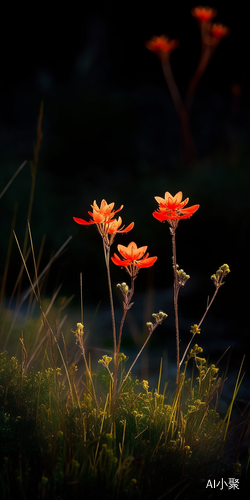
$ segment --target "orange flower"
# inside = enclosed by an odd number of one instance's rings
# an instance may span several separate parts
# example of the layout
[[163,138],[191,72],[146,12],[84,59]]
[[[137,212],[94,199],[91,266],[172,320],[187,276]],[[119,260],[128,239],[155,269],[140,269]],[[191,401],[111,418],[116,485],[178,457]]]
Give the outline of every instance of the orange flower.
[[93,209],[93,214],[92,212],[88,212],[90,216],[94,217],[93,218],[93,221],[88,222],[82,219],[77,218],[73,217],[73,218],[78,224],[87,225],[103,222],[107,222],[111,220],[115,213],[119,211],[123,208],[123,204],[117,211],[112,212],[112,210],[114,206],[114,202],[110,204],[107,204],[106,200],[102,200],[101,204],[99,208],[95,200],[91,206]]
[[176,48],[179,44],[180,43],[176,40],[170,40],[166,35],[162,35],[159,37],[155,36],[151,38],[151,40],[146,42],[145,45],[148,49],[156,53],[160,58],[164,57],[168,57],[172,50]]
[[[122,209],[123,205],[117,210],[113,212],[114,203],[107,204],[106,200],[102,200],[101,204],[99,208],[95,200],[91,206],[93,208],[93,212],[88,212],[93,219],[94,220],[86,221],[80,218],[73,217],[76,223],[83,225],[87,225],[96,224],[99,231],[102,237],[106,239],[106,243],[110,245],[112,244],[114,237],[116,233],[124,233],[130,231],[134,226],[133,221],[128,227],[124,229],[124,225],[121,229],[122,220],[121,217],[114,219],[114,215]],[[109,234],[112,235],[109,243],[107,239]]]
[[191,10],[191,14],[199,21],[204,22],[208,22],[212,20],[217,14],[217,10],[207,6],[205,7],[201,6],[197,6]]
[[223,37],[228,35],[230,33],[230,29],[222,24],[214,23],[211,28],[211,32],[210,32],[213,37],[219,39],[223,38]]
[[195,205],[187,208],[183,208],[188,202],[190,198],[186,198],[183,202],[182,199],[182,192],[178,192],[174,197],[168,192],[165,193],[165,199],[157,196],[155,198],[159,204],[158,211],[153,212],[153,216],[158,220],[162,222],[167,220],[169,221],[190,218],[198,209],[200,205]]
[[122,228],[118,229],[121,225],[122,224],[122,220],[120,216],[119,216],[118,220],[116,219],[115,219],[110,222],[109,223],[108,233],[110,234],[117,233],[125,233],[131,231],[134,226],[134,222],[131,223],[127,228],[123,229],[126,226],[122,226]]
[[134,278],[138,272],[140,268],[147,268],[152,266],[156,261],[158,257],[148,257],[148,253],[145,255],[148,246],[145,246],[138,248],[135,242],[131,242],[127,247],[120,245],[117,246],[119,252],[123,258],[123,260],[118,256],[114,252],[114,256],[111,259],[113,263],[121,267],[125,267],[132,278]]

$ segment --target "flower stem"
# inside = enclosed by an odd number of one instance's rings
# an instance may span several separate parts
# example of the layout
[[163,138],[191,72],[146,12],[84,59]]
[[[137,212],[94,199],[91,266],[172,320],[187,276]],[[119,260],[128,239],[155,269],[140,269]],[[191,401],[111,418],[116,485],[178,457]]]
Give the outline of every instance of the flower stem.
[[[204,320],[217,294],[220,287],[223,283],[221,282],[219,282],[216,287],[215,291],[212,298],[210,302],[207,303],[207,306],[205,311],[198,325],[197,326],[199,329]],[[185,358],[189,348],[193,339],[195,334],[194,334],[190,340],[186,348],[179,365],[180,368]]]
[[113,390],[112,401],[112,406],[114,412],[115,401],[116,391],[117,381],[117,377],[119,360],[119,356],[121,340],[122,332],[124,323],[128,309],[130,309],[131,305],[130,303],[134,292],[134,284],[135,276],[131,276],[131,287],[130,291],[126,297],[124,297],[123,306],[123,314],[121,320],[119,332],[118,344],[115,357],[114,370]]
[[117,348],[116,345],[116,335],[115,318],[113,300],[112,290],[110,274],[110,268],[109,264],[110,260],[110,246],[105,244],[105,242],[103,238],[103,242],[105,261],[107,270],[108,284],[109,289],[110,305],[111,309],[112,325],[113,333],[114,353],[114,360],[115,362]]
[[176,257],[176,243],[175,232],[177,225],[172,225],[170,229],[170,230],[172,237],[173,262],[174,278],[174,305],[175,317],[176,337],[176,341],[177,363],[177,376],[176,380],[177,388],[178,389],[180,381],[180,365],[179,342],[179,333],[178,310],[178,295],[180,287],[179,283],[178,282],[177,270]]
[[159,324],[155,324],[151,331],[149,333],[141,349],[137,355],[134,361],[129,369],[120,386],[118,391],[118,395],[120,393],[123,386],[128,377],[132,370],[135,364],[143,350],[152,334],[154,330],[158,325]]
[[194,156],[195,150],[194,144],[190,128],[189,117],[188,109],[184,105],[181,98],[180,94],[173,75],[169,59],[167,59],[162,62],[162,67],[164,76],[170,92],[175,108],[180,120],[182,135],[184,150],[184,159],[188,160]]
[[196,88],[208,64],[208,63],[212,56],[214,48],[207,45],[202,53],[202,54],[197,68],[189,84],[185,101],[187,111],[191,108]]

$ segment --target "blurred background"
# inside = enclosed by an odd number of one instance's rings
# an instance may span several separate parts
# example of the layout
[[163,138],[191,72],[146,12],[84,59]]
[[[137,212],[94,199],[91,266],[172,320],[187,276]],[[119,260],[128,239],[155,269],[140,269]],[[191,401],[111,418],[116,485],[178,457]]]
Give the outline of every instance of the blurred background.
[[[86,227],[76,225],[73,216],[89,220],[88,210],[95,199],[99,205],[103,198],[117,207],[124,205],[121,216],[126,226],[134,220],[135,226],[131,233],[116,236],[112,254],[118,245],[135,241],[138,246],[147,245],[150,256],[158,255],[157,263],[150,270],[141,270],[137,279],[134,300],[125,328],[122,349],[132,359],[145,338],[145,322],[150,320],[152,313],[161,309],[170,316],[153,334],[148,348],[134,373],[155,382],[162,354],[165,361],[164,376],[175,376],[175,346],[171,256],[171,240],[168,224],[162,224],[151,216],[157,205],[154,196],[164,196],[165,190],[173,194],[182,191],[184,198],[189,197],[189,205],[200,204],[200,210],[189,220],[181,221],[177,230],[177,263],[192,277],[181,291],[179,305],[182,350],[187,345],[191,325],[199,322],[215,288],[209,277],[225,262],[232,269],[202,326],[202,333],[197,340],[211,360],[217,361],[228,346],[233,346],[231,365],[238,370],[243,354],[249,353],[249,324],[247,312],[249,306],[247,241],[249,214],[249,163],[250,157],[249,134],[249,21],[244,12],[244,2],[231,3],[219,1],[211,5],[219,10],[215,21],[225,24],[232,32],[222,39],[197,88],[190,118],[196,153],[190,161],[183,161],[180,124],[157,56],[145,48],[145,42],[155,35],[165,34],[180,41],[179,47],[171,54],[172,71],[183,98],[200,56],[200,33],[197,22],[190,12],[196,3],[159,1],[155,3],[128,2],[114,6],[113,2],[97,2],[81,6],[81,12],[73,5],[58,10],[41,8],[25,12],[23,5],[3,8],[1,28],[0,133],[0,193],[24,160],[28,162],[0,200],[1,226],[0,259],[0,274],[2,280],[6,261],[13,217],[16,209],[15,231],[22,247],[26,227],[31,185],[30,160],[32,160],[40,105],[44,102],[41,145],[30,224],[37,256],[44,234],[46,236],[40,269],[42,270],[68,237],[73,237],[50,270],[45,294],[48,298],[61,283],[60,295],[66,300],[74,295],[67,312],[72,329],[80,318],[80,296],[79,275],[83,274],[84,323],[88,334],[86,342],[93,351],[98,350],[97,359],[113,348],[106,273],[101,239],[94,226]],[[5,292],[6,307],[20,269],[21,259],[14,241]],[[128,280],[127,272],[111,264],[111,269],[118,320],[121,312],[121,298],[115,288],[116,283]],[[23,283],[24,291],[30,285],[25,277]],[[31,256],[27,263],[33,273]]]

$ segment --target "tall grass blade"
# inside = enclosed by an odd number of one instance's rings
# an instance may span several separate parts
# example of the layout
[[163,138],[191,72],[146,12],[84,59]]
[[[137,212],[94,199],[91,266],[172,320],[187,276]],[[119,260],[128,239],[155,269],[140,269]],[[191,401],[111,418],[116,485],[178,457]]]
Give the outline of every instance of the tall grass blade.
[[27,275],[31,285],[31,290],[33,290],[33,292],[38,304],[41,311],[44,322],[48,327],[57,346],[66,374],[68,381],[70,391],[72,398],[72,402],[73,400],[73,393],[70,379],[68,371],[63,355],[56,337],[49,323],[45,314],[44,313],[40,302],[34,286],[30,277],[27,266],[22,253],[18,240],[14,231],[14,236],[24,265]]
[[27,160],[26,159],[16,171],[15,173],[7,184],[3,190],[0,194],[0,200],[2,197],[10,186],[16,177],[26,164],[27,162]]

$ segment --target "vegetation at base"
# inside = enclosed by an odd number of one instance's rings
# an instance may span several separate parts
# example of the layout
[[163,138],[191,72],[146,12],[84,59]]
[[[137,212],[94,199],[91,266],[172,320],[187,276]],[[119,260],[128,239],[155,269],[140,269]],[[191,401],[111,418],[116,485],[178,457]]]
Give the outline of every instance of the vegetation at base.
[[69,370],[73,391],[70,395],[61,380],[62,376],[60,368],[45,367],[49,358],[44,359],[43,369],[35,374],[31,369],[25,374],[22,366],[16,359],[3,352],[0,356],[0,439],[1,443],[0,492],[3,500],[15,498],[66,499],[70,497],[92,499],[99,497],[101,490],[103,499],[116,498],[157,499],[164,495],[168,498],[175,498],[183,489],[183,495],[177,498],[193,498],[205,489],[205,485],[209,477],[230,477],[232,464],[225,469],[225,459],[223,449],[227,418],[222,420],[216,410],[216,403],[210,399],[218,385],[218,378],[212,367],[208,367],[203,386],[191,379],[185,381],[183,375],[181,383],[181,409],[177,419],[176,395],[149,392],[147,381],[140,382],[128,377],[118,400],[114,419],[110,411],[109,374],[103,367],[94,378],[99,405],[97,412],[88,378],[84,382],[87,390],[78,398],[75,383],[75,367]]

